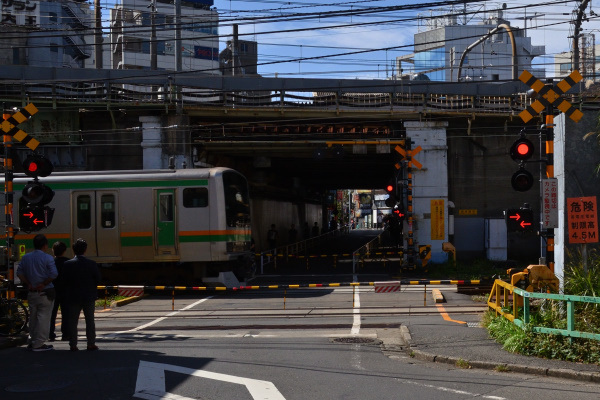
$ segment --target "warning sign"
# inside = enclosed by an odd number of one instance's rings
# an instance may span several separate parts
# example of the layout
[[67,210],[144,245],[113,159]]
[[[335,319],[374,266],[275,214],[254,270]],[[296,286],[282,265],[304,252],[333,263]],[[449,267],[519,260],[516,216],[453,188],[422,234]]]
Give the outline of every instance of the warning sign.
[[430,206],[431,208],[431,240],[445,240],[445,228],[444,219],[445,215],[444,208],[444,202],[443,198],[438,200],[431,200]]
[[598,243],[598,235],[596,201],[596,196],[589,197],[585,197],[567,198],[568,225],[569,239],[569,243]]

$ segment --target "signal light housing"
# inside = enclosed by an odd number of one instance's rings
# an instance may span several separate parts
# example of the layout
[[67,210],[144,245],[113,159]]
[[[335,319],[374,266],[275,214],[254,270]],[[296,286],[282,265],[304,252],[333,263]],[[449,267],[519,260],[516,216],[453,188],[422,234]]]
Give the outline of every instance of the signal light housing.
[[30,205],[34,205],[38,204],[43,205],[48,204],[53,198],[55,193],[52,189],[44,184],[35,181],[27,183],[22,191],[22,197],[25,202]]
[[386,186],[385,188],[386,192],[389,196],[385,201],[386,206],[392,208],[398,203],[397,193],[395,181],[391,180]]
[[513,143],[510,149],[510,154],[512,159],[516,161],[525,161],[529,159],[533,155],[534,151],[534,146],[532,142],[524,137],[522,137]]
[[53,165],[48,158],[40,155],[35,154],[31,154],[23,161],[23,165],[24,171],[26,175],[35,178],[42,177],[46,177],[50,175],[53,171]]
[[521,167],[518,171],[514,173],[511,179],[511,184],[514,190],[521,192],[525,192],[532,188],[534,181],[533,175],[528,171]]

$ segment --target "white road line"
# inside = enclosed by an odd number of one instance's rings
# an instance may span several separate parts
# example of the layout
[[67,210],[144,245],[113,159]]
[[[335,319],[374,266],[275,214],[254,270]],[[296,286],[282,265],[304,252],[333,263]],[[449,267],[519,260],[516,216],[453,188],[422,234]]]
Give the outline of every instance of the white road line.
[[109,336],[117,334],[129,333],[139,331],[145,329],[162,321],[168,318],[176,315],[181,312],[192,308],[214,297],[209,295],[209,297],[202,299],[183,308],[179,310],[170,313],[163,317],[158,318],[148,323],[126,331],[121,331],[115,332],[105,336]]
[[506,398],[497,396],[492,396],[474,393],[461,390],[453,389],[445,387],[426,384],[420,382],[410,381],[411,380],[398,379],[399,381],[417,386],[429,388],[451,393],[473,397],[481,398],[491,400],[507,400]]
[[[356,291],[355,294],[353,313],[353,324],[351,330],[351,335],[357,335],[359,334],[361,321],[360,316],[360,299],[359,292],[361,291]],[[355,283],[357,281],[357,277],[355,276],[354,275],[354,279]]]
[[151,400],[192,400],[192,399],[166,392],[165,381],[165,371],[169,371],[178,373],[217,381],[244,385],[254,400],[286,400],[283,396],[272,382],[200,370],[196,370],[173,365],[140,361],[139,366],[134,397]]

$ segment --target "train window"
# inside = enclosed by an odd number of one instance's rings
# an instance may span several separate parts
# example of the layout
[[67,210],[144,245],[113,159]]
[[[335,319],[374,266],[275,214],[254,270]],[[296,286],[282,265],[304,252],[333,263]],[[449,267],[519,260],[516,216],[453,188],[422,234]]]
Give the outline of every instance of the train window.
[[91,226],[91,199],[89,195],[81,195],[77,197],[77,227],[80,229],[89,229]]
[[174,221],[173,199],[173,195],[169,193],[161,193],[159,197],[159,222],[170,222]]
[[223,173],[223,184],[225,197],[226,219],[227,226],[236,226],[240,223],[245,223],[249,222],[250,215],[248,191],[247,183],[244,177],[237,173],[231,171]]
[[101,195],[101,221],[102,227],[107,228],[113,228],[115,225],[115,196],[111,194],[109,195]]
[[183,206],[187,208],[191,208],[208,207],[208,188],[185,188],[183,191]]

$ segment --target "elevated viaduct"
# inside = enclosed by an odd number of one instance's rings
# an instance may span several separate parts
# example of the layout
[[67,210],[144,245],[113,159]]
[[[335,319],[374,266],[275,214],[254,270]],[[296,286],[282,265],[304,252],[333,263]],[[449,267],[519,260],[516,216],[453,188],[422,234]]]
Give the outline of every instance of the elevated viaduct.
[[[325,224],[327,196],[332,189],[381,189],[397,171],[394,166],[401,158],[394,147],[423,149],[415,157],[423,168],[413,168],[417,242],[431,244],[435,261],[446,259],[440,243],[453,239],[460,258],[486,257],[492,245],[485,237],[489,220],[503,220],[503,210],[529,203],[539,215],[539,186],[521,194],[512,190],[509,179],[518,166],[509,157],[509,147],[525,126],[517,114],[532,101],[524,94],[528,88],[520,82],[488,83],[451,83],[375,80],[334,80],[221,77],[146,71],[76,70],[6,67],[0,76],[0,98],[7,108],[33,103],[41,110],[24,128],[43,142],[43,151],[52,156],[58,168],[87,170],[165,168],[172,159],[176,167],[228,166],[243,172],[251,182],[255,233],[258,248],[264,247],[267,227],[274,222],[283,233],[293,223],[300,227],[304,222]],[[566,166],[568,178],[567,190],[588,194],[593,190],[593,151],[596,142],[582,142],[582,135],[595,128],[597,103],[577,86],[570,101],[585,112],[579,127],[567,122],[566,136],[558,138],[577,162]],[[539,237],[533,232],[508,236],[508,257],[536,262],[540,254]],[[527,135],[537,146],[529,169],[539,180],[544,157],[541,137],[537,130],[542,120],[536,118],[527,125]],[[442,239],[432,240],[430,200],[442,199],[445,209]],[[454,213],[454,233],[449,217]]]

